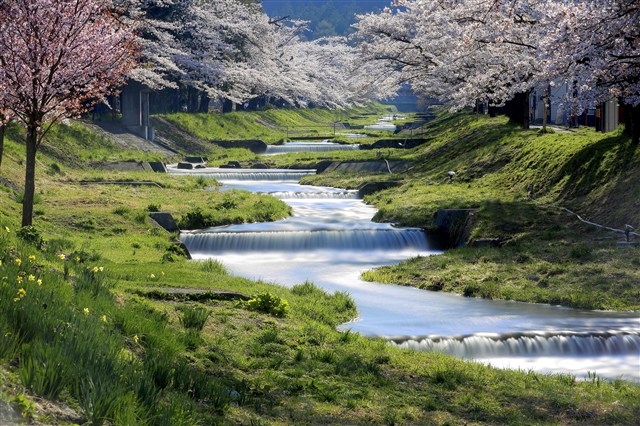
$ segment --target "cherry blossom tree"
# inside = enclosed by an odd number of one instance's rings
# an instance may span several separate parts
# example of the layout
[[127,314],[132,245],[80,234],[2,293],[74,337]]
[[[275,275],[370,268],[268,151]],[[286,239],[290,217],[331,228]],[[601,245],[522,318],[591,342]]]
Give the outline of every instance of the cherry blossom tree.
[[574,114],[596,104],[614,97],[619,99],[625,107],[626,130],[632,135],[633,142],[637,145],[640,139],[640,0],[611,0],[594,2],[551,2],[548,8],[548,19],[555,24],[550,26],[545,43],[554,48],[541,53],[541,57],[551,78],[556,78],[570,82],[574,89],[568,93],[567,101],[574,110]]
[[396,8],[387,8],[381,13],[360,16],[355,37],[361,40],[360,47],[365,55],[385,68],[389,77],[398,83],[411,82],[414,90],[426,96],[438,98],[451,104],[455,109],[475,104],[478,99],[498,105],[515,99],[519,100],[517,120],[528,127],[528,93],[544,80],[541,67],[536,55],[544,29],[541,25],[545,1],[485,0],[398,0],[393,3]]
[[110,93],[123,79],[135,62],[135,39],[131,29],[120,22],[109,0],[5,0],[0,3],[0,84],[4,89],[3,104],[26,128],[26,166],[22,221],[23,226],[32,225],[36,152],[51,125],[62,118],[75,115],[87,110],[92,103]]

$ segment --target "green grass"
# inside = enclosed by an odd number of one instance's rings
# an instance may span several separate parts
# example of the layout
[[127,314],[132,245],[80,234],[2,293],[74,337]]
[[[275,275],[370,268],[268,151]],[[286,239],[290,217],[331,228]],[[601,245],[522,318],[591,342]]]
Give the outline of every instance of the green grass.
[[[39,250],[16,236],[21,209],[9,184],[19,187],[23,170],[21,145],[12,137],[7,143],[0,188],[0,328],[0,395],[28,417],[43,424],[87,423],[98,424],[464,424],[635,424],[640,407],[640,387],[624,382],[579,382],[570,376],[548,376],[525,372],[503,371],[441,355],[403,351],[378,340],[336,330],[336,326],[357,317],[357,307],[347,293],[328,294],[307,282],[290,288],[229,276],[223,266],[214,262],[192,262],[175,255],[170,262],[165,255],[175,237],[153,227],[145,220],[151,203],[179,217],[197,206],[205,212],[229,211],[223,221],[251,210],[248,206],[262,200],[241,192],[226,194],[202,189],[210,184],[197,179],[144,173],[104,172],[82,168],[91,154],[76,161],[74,155],[56,160],[64,174],[43,172],[54,161],[44,153],[39,156],[37,190],[40,196],[35,223],[45,241]],[[599,275],[593,264],[606,253],[569,236],[576,228],[554,211],[541,215],[532,203],[509,200],[509,192],[498,190],[488,179],[481,187],[471,181],[448,184],[426,170],[398,177],[416,196],[392,197],[393,190],[371,197],[370,201],[385,205],[383,214],[392,219],[406,202],[425,210],[403,216],[403,221],[430,224],[430,211],[451,203],[482,208],[474,238],[493,235],[514,240],[501,249],[462,249],[425,260],[447,279],[469,273],[472,267],[503,278],[519,266],[541,277],[534,286],[547,279],[550,289],[576,274],[576,281]],[[261,308],[253,310],[248,303],[229,300],[198,302],[152,300],[139,294],[158,289],[197,289],[236,292],[252,297]],[[82,180],[135,180],[154,180],[165,188],[77,184]],[[547,269],[536,269],[542,260],[530,255],[543,246],[529,239],[538,232],[545,239]],[[618,279],[620,294],[637,289],[633,275]],[[623,259],[610,252],[610,270],[626,271]],[[418,158],[426,147],[398,155]],[[58,398],[35,404],[38,395]],[[476,293],[494,294],[489,285]],[[258,209],[244,220],[258,220]],[[47,407],[66,407],[67,415]],[[512,221],[496,220],[513,214]],[[361,178],[348,176],[353,185]],[[598,287],[600,293],[613,290]]]
[[[378,104],[371,104],[364,107],[354,108],[344,111],[315,108],[309,109],[269,109],[264,111],[202,114],[175,113],[160,116],[182,129],[206,141],[217,140],[235,140],[258,139],[271,143],[284,140],[288,137],[301,136],[314,136],[314,131],[317,136],[325,137],[333,135],[333,122],[360,122],[368,124],[375,122],[376,118],[388,111],[388,107]],[[368,117],[351,121],[350,117],[355,115],[360,116],[364,114]],[[303,130],[307,133],[298,133]]]
[[[638,406],[639,387],[622,382],[577,382],[569,376],[551,376],[498,370],[440,355],[404,351],[388,346],[385,342],[336,331],[334,327],[356,315],[354,303],[345,294],[328,295],[308,282],[289,289],[227,276],[181,261],[160,273],[162,266],[142,263],[128,266],[111,263],[78,263],[71,259],[60,260],[55,252],[40,252],[20,243],[8,232],[0,243],[4,254],[2,270],[7,279],[2,287],[0,324],[4,335],[19,334],[18,347],[1,355],[6,361],[18,356],[18,383],[14,384],[42,397],[56,393],[75,406],[79,416],[98,425],[111,418],[117,423],[173,424],[270,422],[281,423],[404,423],[408,424],[473,422],[480,424],[569,422],[577,417],[601,424],[632,424]],[[191,286],[196,283],[201,287],[247,292],[268,292],[287,302],[291,311],[283,318],[247,309],[235,302],[194,303],[185,308],[181,303],[150,301],[130,293],[127,289],[171,285]],[[16,279],[22,271],[44,280],[41,286],[27,279],[21,284],[27,293],[17,301]],[[95,281],[105,290],[95,293],[73,283],[85,273],[83,280]],[[186,320],[187,312],[206,312],[206,322]],[[149,267],[157,273],[157,281],[148,277]],[[103,270],[94,273],[92,265],[105,265]],[[69,279],[64,279],[65,264],[70,270]],[[18,267],[14,258],[26,259]],[[104,283],[117,283],[112,290]],[[203,331],[194,335],[195,325]],[[26,260],[33,253],[37,259]]]

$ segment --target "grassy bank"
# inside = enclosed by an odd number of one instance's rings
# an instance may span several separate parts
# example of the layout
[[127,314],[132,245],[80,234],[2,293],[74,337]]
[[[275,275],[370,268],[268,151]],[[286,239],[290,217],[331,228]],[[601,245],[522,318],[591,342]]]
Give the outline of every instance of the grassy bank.
[[[221,114],[197,114],[179,113],[162,115],[161,117],[197,137],[207,141],[216,140],[235,140],[258,139],[270,143],[286,140],[297,137],[316,137],[325,138],[334,136],[334,123],[343,123],[348,122],[355,127],[375,123],[380,116],[389,112],[390,107],[375,103],[360,107],[354,107],[344,111],[333,111],[319,108],[303,109],[269,109],[262,111],[246,111]],[[374,137],[386,133],[373,131],[366,131]],[[342,142],[355,142],[343,137],[338,137]],[[361,133],[362,129],[351,131]]]
[[[91,243],[81,247],[72,239],[50,237],[40,250],[3,228],[0,244],[2,251],[2,271],[0,328],[5,338],[0,349],[3,366],[3,398],[29,421],[43,424],[89,423],[194,425],[199,424],[510,424],[559,423],[633,424],[637,416],[640,387],[622,382],[577,382],[571,377],[498,370],[436,354],[406,352],[387,345],[384,341],[367,339],[354,334],[337,332],[334,327],[357,314],[349,296],[338,292],[330,296],[306,282],[289,289],[228,276],[221,265],[214,262],[196,264],[182,260],[166,263],[155,260],[103,258]],[[253,296],[256,303],[214,298],[193,301],[171,297],[171,287],[225,291]],[[145,292],[153,290],[154,298],[144,297]]]
[[[412,161],[412,167],[408,173],[400,175],[358,175],[323,174],[306,178],[304,182],[342,187],[355,187],[368,180],[398,180],[402,185],[365,198],[379,209],[375,220],[435,229],[435,213],[441,208],[467,208],[476,210],[470,229],[469,247],[451,250],[438,257],[414,259],[397,265],[363,273],[366,280],[408,285],[431,290],[456,292],[467,296],[525,301],[594,309],[639,310],[640,290],[639,248],[620,247],[617,242],[624,239],[623,235],[602,231],[578,221],[576,217],[553,206],[567,206],[586,218],[608,226],[623,228],[627,223],[639,228],[640,212],[637,207],[640,199],[640,152],[621,131],[605,134],[582,128],[570,132],[540,135],[536,130],[523,130],[508,123],[505,118],[442,113],[425,127],[431,142],[412,150],[388,150],[388,158]],[[528,186],[532,188],[536,199],[531,201]],[[455,177],[451,181],[447,171],[455,171]]]
[[[38,160],[36,232],[16,231],[20,213],[19,195],[24,164],[21,143],[11,135],[0,174],[0,334],[0,402],[9,404],[16,416],[34,424],[192,425],[228,424],[634,424],[640,411],[640,387],[621,381],[576,381],[573,377],[498,370],[440,355],[402,351],[382,341],[336,331],[336,326],[357,316],[356,306],[346,293],[328,294],[305,282],[291,289],[230,276],[218,262],[189,262],[171,248],[174,236],[152,226],[146,217],[149,210],[169,211],[179,218],[199,208],[217,223],[276,219],[289,213],[277,200],[238,192],[205,191],[216,182],[141,172],[106,172],[90,168],[92,159],[106,155],[101,147],[65,136],[70,148],[55,159],[43,151]],[[161,186],[117,186],[100,183],[121,180],[151,181]],[[128,154],[113,146],[110,158],[129,159]],[[418,153],[396,153],[399,157]],[[477,229],[491,229],[489,223]]]

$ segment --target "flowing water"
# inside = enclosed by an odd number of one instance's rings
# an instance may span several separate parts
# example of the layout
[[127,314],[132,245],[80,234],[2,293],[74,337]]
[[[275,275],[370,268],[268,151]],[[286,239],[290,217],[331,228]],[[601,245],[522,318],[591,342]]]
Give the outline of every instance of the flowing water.
[[324,152],[342,150],[356,150],[360,149],[360,145],[356,144],[342,144],[325,141],[318,142],[310,141],[301,141],[299,142],[288,142],[281,145],[269,145],[264,155],[275,155],[298,152]]
[[466,298],[452,294],[425,291],[412,288],[363,282],[359,278],[361,271],[378,266],[396,263],[409,257],[436,255],[423,231],[412,228],[396,228],[391,225],[370,222],[376,210],[357,199],[357,192],[323,187],[297,185],[297,178],[313,171],[200,169],[188,171],[172,170],[172,173],[190,173],[215,177],[224,183],[224,188],[235,188],[273,194],[293,206],[294,217],[279,222],[227,226],[182,233],[181,238],[196,259],[217,258],[234,274],[290,286],[309,280],[326,290],[348,292],[356,302],[359,314],[357,319],[340,327],[369,336],[385,337],[391,344],[416,350],[439,351],[505,368],[568,373],[583,377],[594,372],[600,377],[640,381],[640,319],[637,313],[598,312],[524,303]]

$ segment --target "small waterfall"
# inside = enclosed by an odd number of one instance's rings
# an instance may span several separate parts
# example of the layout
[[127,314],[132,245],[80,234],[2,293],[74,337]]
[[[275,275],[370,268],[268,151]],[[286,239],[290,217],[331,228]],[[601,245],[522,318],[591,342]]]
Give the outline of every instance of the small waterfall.
[[185,244],[190,252],[194,254],[204,254],[216,252],[259,251],[289,251],[312,250],[390,250],[413,249],[424,250],[428,249],[426,237],[423,231],[418,229],[404,229],[400,230],[390,229],[329,229],[325,230],[277,231],[227,232],[223,231],[213,232],[187,233],[181,234],[181,239]]
[[395,125],[388,122],[382,121],[372,125],[368,125],[364,126],[365,129],[370,130],[390,131],[394,131],[398,128]]
[[402,348],[424,351],[440,352],[462,358],[520,357],[541,356],[589,356],[630,355],[637,354],[640,350],[640,334],[629,332],[604,332],[602,333],[536,333],[501,335],[475,335],[452,337],[442,337],[411,339],[392,339],[391,343]]
[[221,171],[203,172],[202,174],[216,179],[220,181],[297,181],[306,176],[314,175],[315,171],[304,170],[296,171],[264,171],[243,169],[234,171],[229,170]]
[[285,191],[269,192],[268,194],[280,199],[358,199],[360,198],[358,190],[352,191],[333,191],[311,192],[303,192]]
[[269,145],[264,155],[275,155],[288,153],[305,152],[323,152],[334,151],[357,150],[361,147],[357,144],[343,144],[327,142],[292,142],[281,145]]

